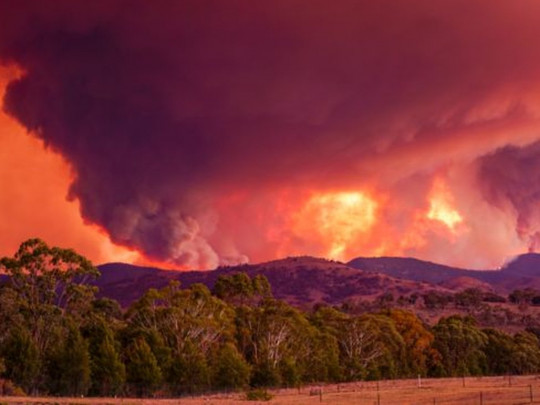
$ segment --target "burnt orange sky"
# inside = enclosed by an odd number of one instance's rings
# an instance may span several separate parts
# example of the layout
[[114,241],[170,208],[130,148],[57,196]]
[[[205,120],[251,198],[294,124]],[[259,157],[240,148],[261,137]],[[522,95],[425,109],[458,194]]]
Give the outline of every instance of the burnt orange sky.
[[182,268],[212,268],[222,264],[269,260],[288,255],[316,255],[345,261],[358,256],[402,255],[471,268],[494,268],[515,254],[540,248],[540,49],[536,45],[540,32],[540,2],[529,0],[517,2],[469,0],[339,1],[278,0],[275,4],[242,0],[226,6],[223,2],[57,1],[52,8],[37,0],[25,0],[0,9],[0,84],[4,111],[0,116],[1,170],[0,255],[11,254],[23,239],[38,236],[53,244],[73,247],[98,263],[117,260]]

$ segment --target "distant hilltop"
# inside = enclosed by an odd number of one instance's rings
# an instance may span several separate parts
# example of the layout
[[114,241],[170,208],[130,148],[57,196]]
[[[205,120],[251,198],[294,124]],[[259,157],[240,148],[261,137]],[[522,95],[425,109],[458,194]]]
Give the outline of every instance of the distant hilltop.
[[177,271],[137,266],[121,263],[110,263],[99,266],[102,275],[95,283],[100,289],[100,294],[116,299],[123,305],[128,305],[139,297],[149,288],[160,288],[166,285],[172,280],[179,280],[184,287],[201,282],[211,288],[219,276],[239,272],[245,272],[252,276],[261,274],[267,277],[277,298],[283,299],[294,305],[305,306],[319,302],[335,305],[351,299],[370,299],[384,292],[390,292],[397,296],[430,291],[453,292],[473,287],[505,294],[515,289],[524,288],[533,288],[540,289],[540,254],[528,253],[517,257],[498,270],[470,270],[452,267],[412,258],[395,257],[357,258],[345,263],[307,256],[286,258],[263,263],[223,267],[210,271]]

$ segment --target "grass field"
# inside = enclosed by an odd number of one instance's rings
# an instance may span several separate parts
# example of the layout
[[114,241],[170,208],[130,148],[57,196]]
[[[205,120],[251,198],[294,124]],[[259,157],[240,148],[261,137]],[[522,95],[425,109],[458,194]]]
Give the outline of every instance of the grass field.
[[270,402],[246,401],[241,394],[226,394],[186,398],[164,399],[108,398],[66,398],[6,397],[0,398],[0,404],[27,404],[32,405],[43,404],[116,405],[229,405],[246,404],[300,405],[307,404],[357,405],[412,405],[451,404],[460,405],[485,404],[500,405],[540,403],[540,376],[514,376],[510,377],[472,377],[466,378],[407,380],[394,380],[375,382],[362,382],[321,386],[322,395],[313,395],[319,387],[303,387],[299,389],[285,389],[272,391],[274,397]]

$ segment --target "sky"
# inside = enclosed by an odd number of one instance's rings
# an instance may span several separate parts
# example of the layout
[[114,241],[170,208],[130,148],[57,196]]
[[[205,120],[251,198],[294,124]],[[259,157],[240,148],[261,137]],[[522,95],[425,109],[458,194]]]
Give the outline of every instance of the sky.
[[74,248],[97,263],[120,261],[182,269],[204,269],[294,255],[311,255],[346,261],[358,256],[409,256],[469,268],[496,268],[516,254],[540,249],[540,48],[535,44],[540,36],[540,2],[534,1],[424,0],[355,1],[279,0],[269,2],[237,1],[74,1],[0,0],[0,160],[0,255],[11,255],[25,238],[40,237],[52,244]]

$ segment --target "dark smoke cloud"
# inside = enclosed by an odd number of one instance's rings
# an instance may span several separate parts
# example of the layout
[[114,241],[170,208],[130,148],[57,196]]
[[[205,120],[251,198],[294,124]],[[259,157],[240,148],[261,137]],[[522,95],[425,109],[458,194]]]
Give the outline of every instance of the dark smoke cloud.
[[[534,137],[523,124],[536,119],[520,93],[539,79],[540,57],[537,2],[477,1],[288,1],[264,2],[242,1],[23,1],[0,1],[0,59],[18,64],[27,74],[9,86],[4,108],[72,164],[75,176],[69,195],[80,200],[83,217],[104,227],[114,241],[143,250],[149,256],[181,264],[209,267],[226,260],[242,260],[242,254],[251,252],[252,239],[264,244],[264,232],[245,224],[250,219],[237,216],[250,241],[237,241],[234,218],[220,219],[218,202],[240,190],[249,190],[245,199],[257,205],[256,195],[278,187],[317,187],[387,183],[421,172],[428,173],[457,160],[470,159],[505,144],[530,142]],[[505,130],[519,124],[514,140]],[[516,179],[507,178],[510,189]]]
[[540,142],[524,147],[515,147],[509,146],[501,149],[479,160],[479,176],[482,181],[484,195],[490,202],[504,210],[512,211],[516,218],[516,230],[520,238],[528,243],[530,251],[537,251],[540,246]]

